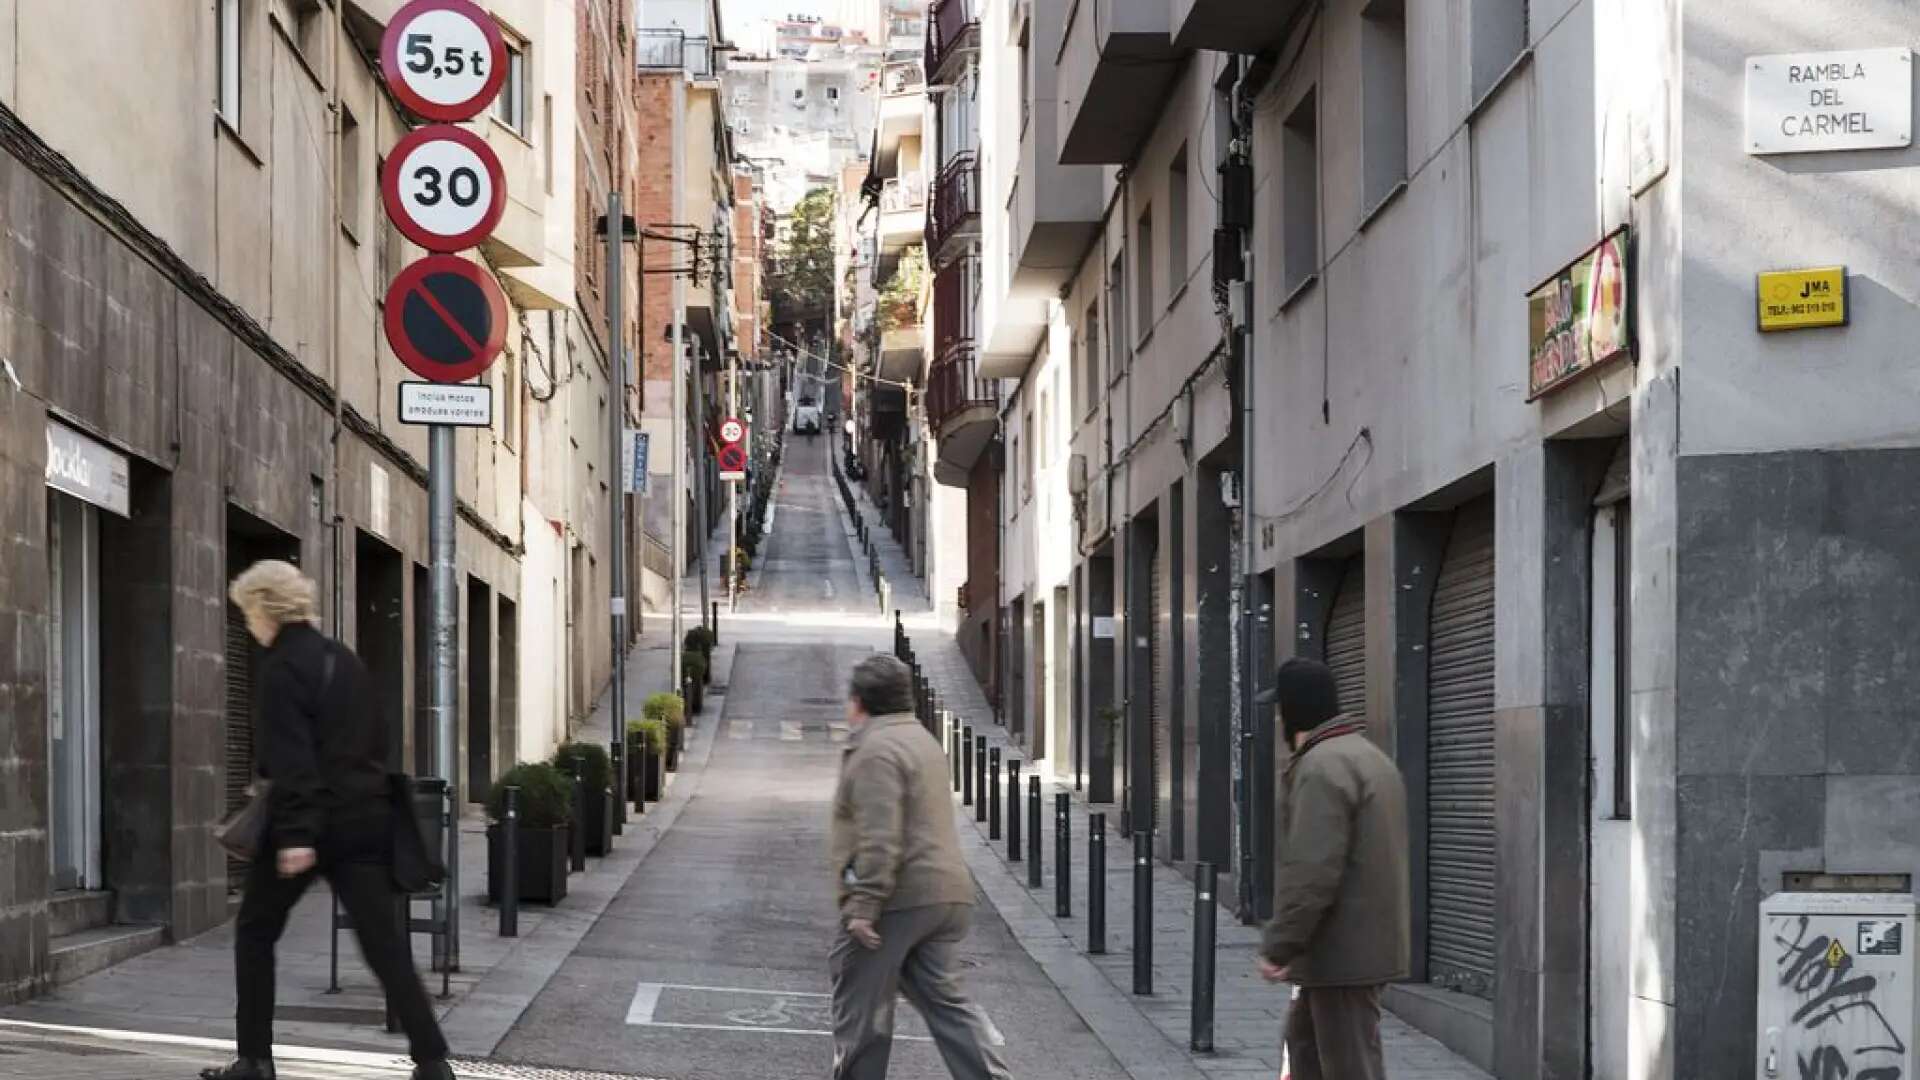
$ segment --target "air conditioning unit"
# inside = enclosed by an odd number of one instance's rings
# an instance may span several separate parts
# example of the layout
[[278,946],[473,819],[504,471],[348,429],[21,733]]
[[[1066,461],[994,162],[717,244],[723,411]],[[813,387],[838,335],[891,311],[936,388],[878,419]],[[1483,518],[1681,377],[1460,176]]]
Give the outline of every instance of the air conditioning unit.
[[1086,494],[1089,485],[1089,467],[1085,454],[1071,454],[1068,473],[1069,495],[1076,498]]
[[1779,892],[1762,900],[1760,915],[1755,1077],[1763,1078],[1817,1076],[1912,1076],[1915,1062],[1914,1034],[1920,1027],[1914,990],[1916,967],[1913,939],[1916,905],[1912,893]]

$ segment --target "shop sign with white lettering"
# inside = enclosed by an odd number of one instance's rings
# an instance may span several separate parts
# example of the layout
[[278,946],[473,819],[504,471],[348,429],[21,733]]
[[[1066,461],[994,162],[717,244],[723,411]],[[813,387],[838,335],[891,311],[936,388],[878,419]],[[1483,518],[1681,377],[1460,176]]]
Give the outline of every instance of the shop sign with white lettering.
[[59,422],[49,420],[46,430],[47,458],[45,477],[47,486],[125,517],[130,515],[130,466],[125,455]]
[[1912,110],[1912,51],[1908,47],[1753,56],[1746,64],[1745,136],[1748,152],[1755,155],[1903,147],[1910,145]]

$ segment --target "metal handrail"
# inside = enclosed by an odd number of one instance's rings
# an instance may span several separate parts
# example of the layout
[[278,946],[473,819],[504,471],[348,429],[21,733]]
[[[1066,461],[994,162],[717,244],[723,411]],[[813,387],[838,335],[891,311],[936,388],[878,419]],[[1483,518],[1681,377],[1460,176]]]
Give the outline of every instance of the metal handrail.
[[937,82],[941,67],[979,24],[971,0],[935,0],[927,20],[927,29],[925,70],[929,79]]
[[978,158],[970,151],[956,155],[942,168],[934,184],[929,217],[925,232],[929,253],[936,253],[967,219],[980,215],[980,192]]

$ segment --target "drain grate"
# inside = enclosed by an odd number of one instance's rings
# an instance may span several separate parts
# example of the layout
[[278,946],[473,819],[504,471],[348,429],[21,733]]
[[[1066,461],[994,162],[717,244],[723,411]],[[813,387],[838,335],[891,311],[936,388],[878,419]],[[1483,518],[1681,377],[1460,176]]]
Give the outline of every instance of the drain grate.
[[635,1074],[621,1074],[514,1064],[482,1060],[469,1060],[456,1058],[452,1062],[457,1076],[463,1080],[555,1080],[649,1080]]

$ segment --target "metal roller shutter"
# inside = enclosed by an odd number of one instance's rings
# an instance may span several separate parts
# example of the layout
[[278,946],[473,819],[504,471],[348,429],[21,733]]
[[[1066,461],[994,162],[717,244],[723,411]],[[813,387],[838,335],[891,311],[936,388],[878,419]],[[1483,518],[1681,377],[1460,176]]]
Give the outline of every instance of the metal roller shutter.
[[1329,615],[1325,639],[1326,661],[1335,679],[1342,710],[1351,717],[1364,719],[1366,710],[1365,612],[1365,579],[1363,558],[1355,557],[1348,560]]
[[[253,684],[253,641],[243,618],[232,605],[228,605],[225,641],[225,801],[227,813],[236,810],[246,803],[254,767]],[[245,862],[229,858],[227,862],[229,889],[237,889],[243,884],[247,866]]]
[[1495,815],[1494,679],[1495,551],[1492,501],[1482,499],[1458,511],[1436,586],[1430,618],[1428,747],[1428,969],[1430,982],[1488,999],[1493,991],[1496,852]]
[[1165,698],[1169,682],[1166,667],[1169,655],[1168,622],[1165,618],[1166,586],[1164,561],[1157,550],[1151,557],[1149,606],[1150,632],[1151,722],[1152,726],[1150,776],[1152,799],[1152,830],[1158,836],[1171,818],[1171,786],[1168,766],[1171,756],[1169,712]]

